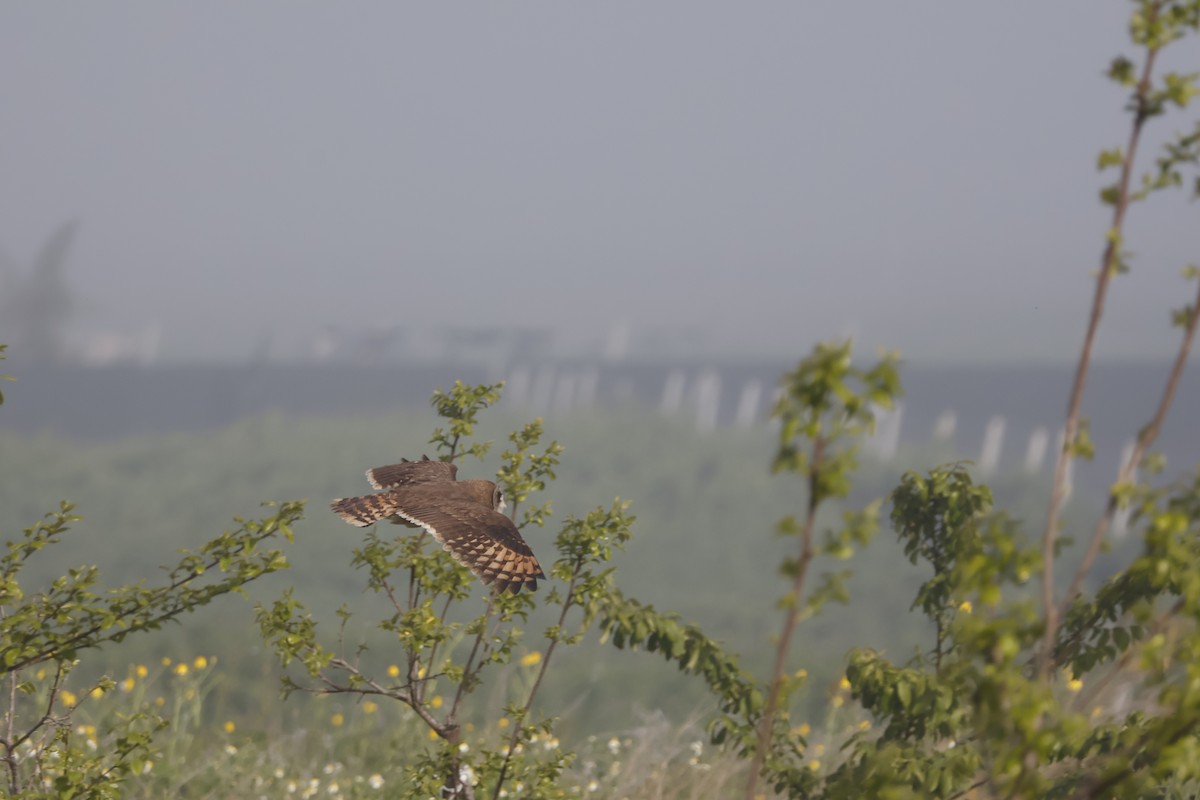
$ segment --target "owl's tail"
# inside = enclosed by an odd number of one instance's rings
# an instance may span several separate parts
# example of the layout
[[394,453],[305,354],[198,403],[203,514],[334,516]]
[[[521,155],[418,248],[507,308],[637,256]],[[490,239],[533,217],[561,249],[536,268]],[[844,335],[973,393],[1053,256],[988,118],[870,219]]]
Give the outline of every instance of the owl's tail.
[[331,502],[331,509],[345,520],[349,524],[359,527],[365,527],[392,516],[397,512],[397,506],[394,499],[385,494],[374,494],[365,496],[337,499]]

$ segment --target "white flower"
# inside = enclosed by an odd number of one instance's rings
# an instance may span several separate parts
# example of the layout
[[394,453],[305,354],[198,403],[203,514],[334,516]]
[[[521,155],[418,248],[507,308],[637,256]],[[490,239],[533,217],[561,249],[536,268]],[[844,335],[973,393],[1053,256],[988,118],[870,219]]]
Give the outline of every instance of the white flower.
[[701,756],[703,748],[703,743],[698,740],[693,742],[689,746],[694,756],[698,758]]
[[547,737],[543,743],[544,749],[549,750],[554,750],[558,748],[560,743],[556,737]]
[[478,785],[478,779],[471,767],[468,765],[464,765],[460,767],[459,774],[459,783],[474,786]]
[[586,787],[586,792],[596,792],[599,788],[599,783],[595,780],[591,780]]
[[374,773],[369,777],[368,782],[372,789],[380,789],[384,784],[384,778],[378,773]]
[[282,779],[285,773],[282,767],[277,767],[274,772],[275,779]]
[[465,753],[469,751],[469,745],[465,742],[461,742],[458,747],[458,751],[461,753]]
[[231,756],[236,755],[238,751],[237,747],[231,744],[227,744],[224,749],[226,753]]
[[607,746],[610,752],[614,755],[619,754],[621,747],[621,742],[614,736],[608,741]]
[[327,793],[333,795],[339,794],[340,790],[338,784],[335,782],[329,784],[327,788]]

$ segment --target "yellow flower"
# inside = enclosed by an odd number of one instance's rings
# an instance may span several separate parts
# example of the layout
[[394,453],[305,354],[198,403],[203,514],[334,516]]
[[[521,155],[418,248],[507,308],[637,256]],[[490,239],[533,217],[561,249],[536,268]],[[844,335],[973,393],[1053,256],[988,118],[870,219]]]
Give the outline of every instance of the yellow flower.
[[814,772],[819,771],[821,767],[821,763],[819,759],[811,759],[807,766],[810,770]]
[[793,729],[794,733],[802,737],[807,737],[811,731],[811,726],[805,722]]
[[1067,688],[1071,693],[1078,693],[1083,687],[1082,679],[1074,678],[1067,681]]
[[432,741],[438,740],[438,735],[436,731],[431,728],[428,732],[428,738]]
[[161,662],[163,666],[170,666],[172,662],[172,660],[168,657],[163,657],[162,662]]
[[89,694],[93,699],[97,699],[103,696],[104,692],[103,687],[97,686],[91,690]]
[[419,665],[417,672],[417,677],[423,679],[427,673],[427,669],[425,665]]
[[794,674],[794,678],[798,680],[804,680],[808,677],[808,673],[806,669],[801,668],[797,670]]
[[44,680],[47,674],[45,668],[39,668],[37,671],[35,676],[38,681]]
[[813,747],[813,751],[814,755],[819,757],[823,755],[826,749],[825,744],[818,744]]
[[858,729],[861,731],[866,731],[870,730],[871,726],[871,722],[867,720],[861,720],[858,725]]
[[474,732],[475,728],[473,723],[468,722],[464,727],[465,727],[466,732],[470,733]]
[[165,699],[161,696],[157,696],[154,701],[154,704],[159,707],[165,706]]
[[135,669],[135,673],[137,677],[143,679],[148,676],[149,672],[148,668],[142,664],[138,664]]
[[334,713],[331,717],[330,722],[333,727],[341,727],[344,723],[344,716],[340,713]]
[[1097,719],[1102,715],[1104,710],[1101,706],[1097,705],[1092,709],[1091,714],[1092,719]]
[[389,677],[394,678],[399,677],[400,673],[400,669],[397,665],[393,664],[387,668],[387,673]]
[[199,656],[195,658],[193,664],[194,668],[198,670],[204,670],[208,665],[208,659],[204,656]]
[[497,722],[498,727],[503,730],[508,728],[510,724],[509,718],[505,717],[501,717]]
[[834,708],[840,708],[844,703],[844,699],[841,695],[837,695],[832,698],[831,703]]
[[236,729],[236,724],[232,721],[226,721],[223,726],[224,731],[228,734],[232,734]]
[[174,673],[178,676],[185,676],[189,673],[189,668],[187,664],[181,662],[174,667]]
[[542,658],[541,653],[537,651],[533,651],[523,656],[520,660],[520,665],[526,667],[533,666],[539,664]]
[[364,713],[369,715],[374,713],[378,710],[378,706],[375,702],[367,700],[362,705],[362,709]]
[[968,600],[964,600],[959,604],[958,609],[959,611],[970,615],[973,611],[973,607],[972,603]]
[[847,677],[843,676],[839,682],[839,689],[843,691],[848,691],[852,687]]
[[434,709],[441,708],[443,704],[443,699],[441,695],[436,695],[430,699],[430,704]]
[[132,677],[128,677],[120,683],[120,687],[123,692],[128,693],[134,689],[136,681]]
[[68,690],[64,690],[61,694],[63,702],[67,707],[73,707],[77,705],[78,699],[74,693]]

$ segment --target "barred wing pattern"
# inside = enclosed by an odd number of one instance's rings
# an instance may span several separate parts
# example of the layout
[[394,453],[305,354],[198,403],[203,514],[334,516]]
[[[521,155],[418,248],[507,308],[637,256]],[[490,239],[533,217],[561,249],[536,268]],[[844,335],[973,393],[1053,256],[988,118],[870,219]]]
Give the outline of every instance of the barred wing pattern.
[[500,591],[519,592],[522,586],[536,591],[538,579],[545,579],[545,575],[535,556],[511,520],[495,507],[503,501],[493,482],[481,480],[455,482],[456,468],[451,464],[425,459],[367,470],[372,485],[386,490],[377,494],[333,500],[330,507],[349,524],[363,528],[385,519],[424,528],[461,564],[469,569],[486,584]]
[[372,487],[378,490],[384,490],[424,483],[451,482],[456,480],[457,466],[448,462],[430,460],[426,455],[420,461],[410,461],[402,458],[402,463],[373,468],[366,471],[366,475]]

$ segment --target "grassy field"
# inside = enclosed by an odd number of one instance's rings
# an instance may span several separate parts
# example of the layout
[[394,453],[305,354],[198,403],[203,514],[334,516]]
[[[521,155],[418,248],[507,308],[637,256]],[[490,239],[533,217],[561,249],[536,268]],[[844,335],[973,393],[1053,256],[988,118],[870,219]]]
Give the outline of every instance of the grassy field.
[[[248,601],[228,597],[164,630],[108,647],[74,676],[79,736],[102,738],[106,720],[137,707],[154,708],[172,721],[155,765],[146,767],[141,796],[377,796],[397,779],[395,753],[424,746],[421,726],[403,709],[294,695],[281,701],[276,663],[256,634],[252,604],[292,587],[319,619],[329,622],[342,604],[366,621],[379,606],[348,562],[362,534],[327,511],[328,499],[368,491],[364,468],[426,453],[433,413],[409,412],[378,418],[254,418],[215,433],[160,436],[97,444],[0,434],[0,532],[9,538],[67,497],[84,517],[58,552],[39,553],[24,580],[30,589],[75,565],[98,563],[108,585],[151,579],[179,548],[196,546],[228,526],[233,515],[254,516],[261,501],[305,498],[310,506],[287,553],[293,568],[255,584]],[[526,531],[535,552],[548,556],[557,522],[619,497],[633,501],[635,537],[617,561],[617,584],[628,594],[699,623],[761,675],[778,620],[772,606],[784,589],[775,567],[790,543],[773,535],[774,521],[801,508],[802,487],[768,473],[772,435],[765,429],[697,435],[692,429],[647,414],[611,414],[554,421],[546,433],[566,446],[557,482],[547,489],[555,512],[546,531]],[[579,753],[573,780],[606,796],[710,796],[715,781],[730,780],[738,765],[703,745],[700,723],[714,707],[699,681],[684,678],[655,656],[617,651],[589,639],[557,659],[538,702],[538,713],[562,719],[555,733]],[[796,717],[831,741],[867,720],[840,718],[830,700],[835,697],[848,648],[867,644],[899,657],[928,646],[928,632],[906,612],[919,579],[886,530],[854,563],[854,608],[835,607],[801,627],[794,648],[796,665],[812,676]],[[953,453],[903,452],[892,463],[865,462],[849,506],[886,496],[903,470],[952,459]],[[516,662],[482,688],[472,733],[483,739],[496,734],[509,688],[523,680],[523,666]],[[998,503],[1036,522],[1045,506],[1039,485],[1028,477],[997,482]],[[462,465],[462,476],[491,476],[504,434],[524,421],[497,413],[488,417],[481,438],[499,440],[487,464]],[[349,645],[368,641],[379,659],[402,654],[366,622],[352,622],[345,634]],[[88,697],[88,683],[103,672],[118,680],[117,689],[102,698]],[[550,620],[535,615],[526,629],[531,650]],[[670,784],[673,795],[645,788]]]

